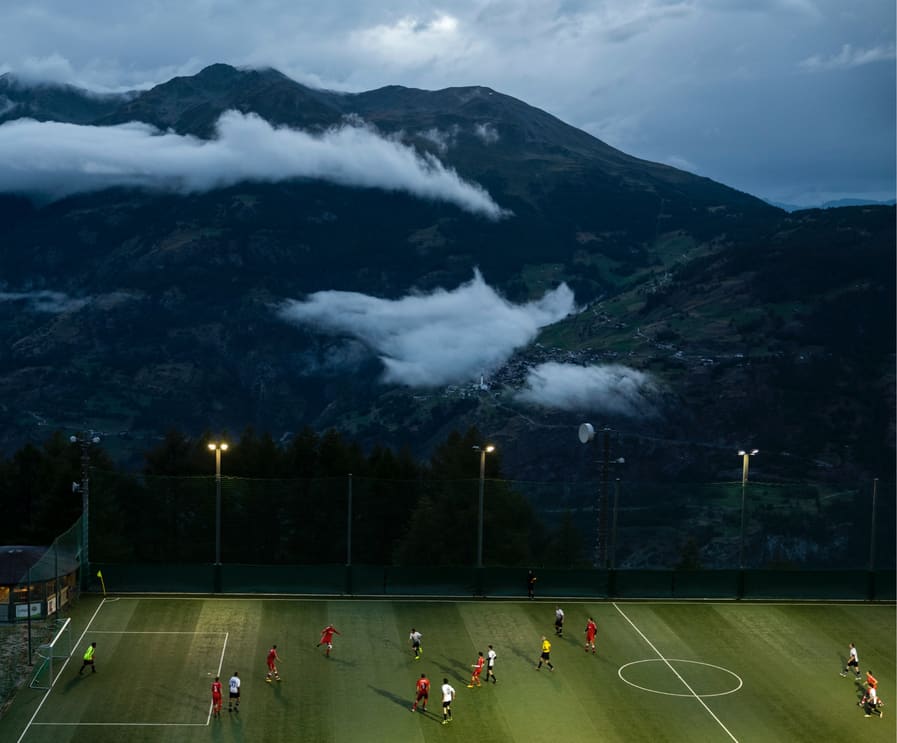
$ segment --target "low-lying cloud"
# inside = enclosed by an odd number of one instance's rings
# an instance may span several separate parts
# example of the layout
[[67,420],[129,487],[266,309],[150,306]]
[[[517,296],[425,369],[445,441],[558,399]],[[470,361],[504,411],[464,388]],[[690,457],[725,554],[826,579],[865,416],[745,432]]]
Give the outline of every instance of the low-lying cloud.
[[408,193],[421,198],[451,203],[467,211],[495,220],[508,215],[480,185],[466,181],[430,153],[422,154],[396,140],[387,138],[369,127],[353,121],[318,134],[282,127],[275,127],[256,115],[227,111],[218,120],[216,137],[210,140],[161,131],[143,122],[101,127],[19,119],[0,125],[0,191],[36,194],[53,198],[115,186],[129,186],[185,192],[207,191],[247,180],[273,182],[294,178],[316,178],[351,187],[375,188]]
[[25,292],[12,292],[0,291],[0,303],[14,302],[23,304],[34,312],[57,314],[76,311],[88,304],[88,299],[71,297],[64,293],[50,290],[41,290]]
[[516,305],[503,298],[487,285],[478,270],[472,280],[451,291],[440,289],[427,294],[413,294],[397,300],[382,299],[358,293],[334,291],[316,292],[303,301],[289,300],[279,311],[283,318],[298,325],[311,326],[328,333],[349,335],[361,341],[380,357],[385,367],[384,380],[413,387],[430,387],[467,382],[504,364],[516,350],[530,343],[541,328],[556,322],[575,311],[573,292],[564,283],[537,301]]
[[659,390],[650,374],[620,365],[583,366],[549,362],[534,367],[528,372],[526,387],[517,394],[518,400],[548,408],[576,412],[598,412],[635,417],[653,416],[656,412],[652,399]]

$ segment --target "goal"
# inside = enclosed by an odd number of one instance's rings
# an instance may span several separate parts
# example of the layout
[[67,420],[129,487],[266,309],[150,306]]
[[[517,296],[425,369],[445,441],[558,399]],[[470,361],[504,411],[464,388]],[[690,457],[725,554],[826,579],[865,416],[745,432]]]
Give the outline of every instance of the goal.
[[70,657],[72,651],[71,618],[57,621],[57,628],[52,640],[48,643],[40,645],[36,650],[37,661],[32,679],[30,683],[30,688],[41,689],[50,689],[55,681],[60,662]]

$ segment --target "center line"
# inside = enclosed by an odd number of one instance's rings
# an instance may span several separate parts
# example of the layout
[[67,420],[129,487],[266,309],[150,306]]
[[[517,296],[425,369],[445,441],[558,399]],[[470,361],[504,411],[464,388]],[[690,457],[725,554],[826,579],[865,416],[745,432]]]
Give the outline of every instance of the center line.
[[723,729],[732,741],[739,743],[735,737],[703,700],[692,688],[679,673],[632,621],[619,607],[615,601],[612,605],[643,639],[681,682],[685,687]]

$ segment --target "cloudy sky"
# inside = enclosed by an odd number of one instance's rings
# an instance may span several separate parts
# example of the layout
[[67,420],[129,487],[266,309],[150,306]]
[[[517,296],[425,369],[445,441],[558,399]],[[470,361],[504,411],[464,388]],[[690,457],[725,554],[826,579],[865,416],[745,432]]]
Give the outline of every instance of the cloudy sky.
[[[67,82],[102,91],[144,88],[219,61],[241,66],[272,66],[304,83],[337,90],[358,91],[394,84],[431,89],[465,85],[485,85],[533,104],[633,155],[677,166],[760,196],[805,206],[840,197],[886,199],[895,197],[895,3],[891,0],[462,0],[440,3],[423,0],[308,2],[304,0],[157,0],[145,4],[112,0],[33,0],[4,4],[0,32],[0,70],[35,80]],[[451,173],[436,174],[441,195],[453,191],[470,206],[476,199],[463,183],[450,185]],[[482,201],[483,214],[499,208]]]

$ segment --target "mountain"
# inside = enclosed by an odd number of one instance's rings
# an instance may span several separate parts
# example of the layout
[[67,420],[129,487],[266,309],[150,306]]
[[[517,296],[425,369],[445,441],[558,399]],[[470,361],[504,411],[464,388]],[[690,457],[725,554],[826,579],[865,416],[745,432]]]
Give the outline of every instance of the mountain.
[[131,92],[111,94],[103,94],[91,92],[69,85],[50,83],[34,84],[21,80],[9,72],[0,76],[0,123],[21,118],[31,118],[40,121],[60,121],[79,124],[87,124],[92,123],[118,108],[125,101],[136,94]]
[[[758,465],[772,476],[855,478],[894,471],[894,207],[860,207],[791,213],[709,179],[629,156],[535,107],[482,86],[426,91],[393,86],[357,94],[313,90],[276,72],[217,65],[89,110],[84,94],[29,104],[52,120],[106,127],[140,121],[198,142],[218,138],[222,113],[236,111],[318,136],[361,121],[381,140],[408,147],[484,190],[506,212],[497,220],[403,189],[346,184],[324,176],[245,180],[206,190],[117,187],[80,193],[48,203],[24,194],[0,196],[0,445],[6,451],[53,428],[102,430],[117,456],[133,461],[168,428],[238,432],[248,425],[284,438],[307,426],[340,428],[367,446],[382,443],[424,455],[452,429],[474,425],[501,445],[506,476],[549,480],[594,473],[594,458],[572,438],[583,419],[611,428],[633,476],[689,478],[738,477],[740,462],[733,450],[751,443],[776,454]],[[383,381],[383,362],[355,339],[285,322],[277,308],[318,291],[350,291],[391,300],[469,283],[476,269],[513,304],[534,301],[564,280],[582,310],[550,326],[480,380],[417,389]],[[622,364],[659,381],[649,414],[634,414],[609,401],[564,410],[535,406],[518,398],[530,369],[543,363]]]
[[811,206],[802,206],[770,200],[766,200],[772,205],[785,210],[789,212],[812,209],[820,209],[837,208],[849,206],[894,206],[897,200],[893,199],[884,201],[878,200],[868,200],[853,198],[841,198],[843,199],[830,200]]

